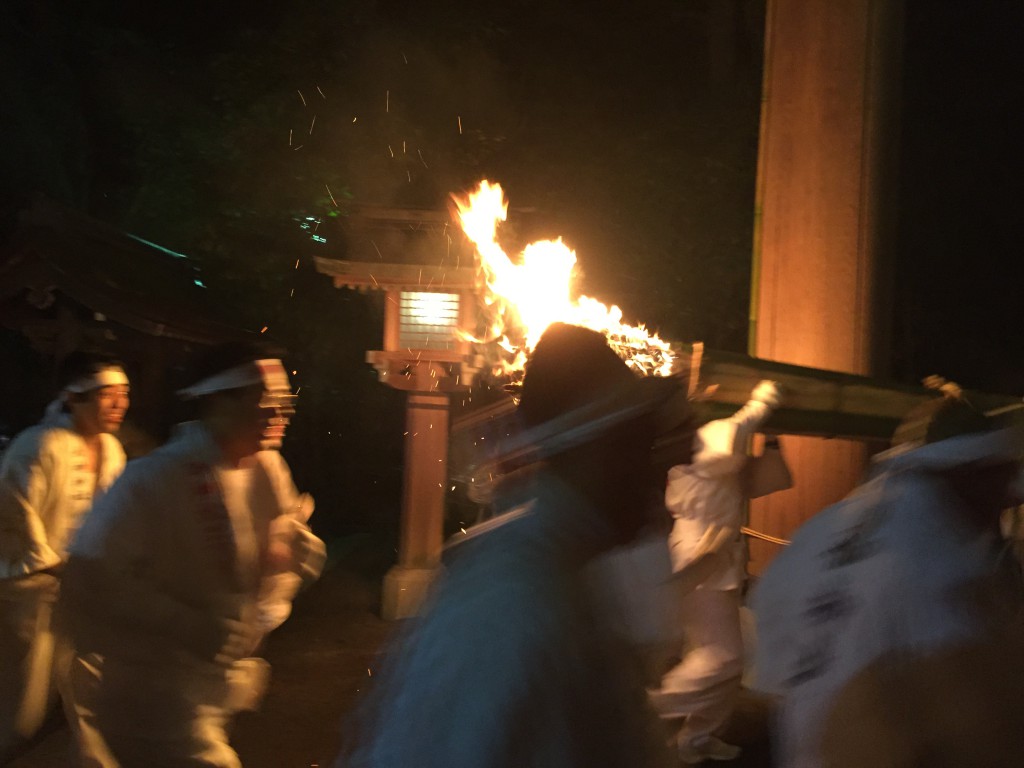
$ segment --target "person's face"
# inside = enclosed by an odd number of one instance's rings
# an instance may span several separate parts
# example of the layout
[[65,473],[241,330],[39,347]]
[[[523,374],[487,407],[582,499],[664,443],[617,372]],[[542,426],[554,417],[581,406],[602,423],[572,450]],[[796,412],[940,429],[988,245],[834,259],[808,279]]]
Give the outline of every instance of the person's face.
[[123,423],[129,404],[129,388],[126,384],[101,387],[80,395],[69,404],[76,431],[88,437],[102,433],[116,433]]
[[282,445],[291,416],[295,412],[294,405],[294,397],[289,393],[281,393],[264,391],[260,406],[266,417],[266,424],[262,434],[261,448],[264,450],[279,449]]
[[231,392],[225,393],[220,397],[211,417],[212,425],[219,441],[228,453],[237,458],[253,455],[260,450],[280,447],[292,410],[290,396],[282,396],[269,392],[261,384]]

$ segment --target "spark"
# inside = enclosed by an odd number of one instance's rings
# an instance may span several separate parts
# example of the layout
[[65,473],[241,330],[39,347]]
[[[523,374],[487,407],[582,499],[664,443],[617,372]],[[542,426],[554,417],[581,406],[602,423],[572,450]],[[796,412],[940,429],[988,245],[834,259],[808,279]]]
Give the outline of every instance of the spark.
[[336,208],[339,207],[328,185],[325,184],[325,188],[326,188],[331,199]]
[[402,54],[403,61],[406,65],[408,64],[408,60],[405,53],[403,51]]
[[357,117],[353,117],[352,119],[352,123],[354,123],[356,122],[358,118]]
[[268,326],[263,326],[260,332],[261,334],[265,333],[268,329]]
[[390,92],[388,89],[386,92],[386,113],[389,112],[389,106]]
[[296,259],[295,265],[294,268],[295,269],[297,270],[299,266],[300,260],[301,259]]
[[293,148],[293,151],[296,151],[302,148],[304,146],[302,145],[298,145]]
[[292,146],[293,140],[293,130],[289,128],[289,137],[288,146]]
[[463,133],[462,125],[461,120],[461,116],[457,116],[458,128],[459,135],[462,135]]
[[293,287],[290,292],[290,298],[294,296],[295,289]]
[[407,169],[407,178],[409,183],[411,183],[411,171],[408,171]]
[[317,85],[316,87],[318,92],[319,92],[323,99],[326,100],[326,97],[320,87]]
[[312,134],[316,119],[316,115],[314,115],[310,125],[309,132],[310,136]]
[[379,283],[378,282],[372,274],[370,274],[371,280],[373,280],[375,286],[379,287]]
[[394,158],[394,153],[390,145],[388,145],[388,150],[390,154],[391,157]]
[[416,150],[424,167],[429,168],[420,150]]
[[383,257],[378,247],[375,242],[372,239],[371,242],[377,253],[380,260],[383,261]]
[[301,91],[302,90],[297,90],[299,96],[302,101],[304,108],[306,105],[306,101]]
[[402,150],[403,154],[406,154],[406,142],[407,141],[403,140],[402,145]]

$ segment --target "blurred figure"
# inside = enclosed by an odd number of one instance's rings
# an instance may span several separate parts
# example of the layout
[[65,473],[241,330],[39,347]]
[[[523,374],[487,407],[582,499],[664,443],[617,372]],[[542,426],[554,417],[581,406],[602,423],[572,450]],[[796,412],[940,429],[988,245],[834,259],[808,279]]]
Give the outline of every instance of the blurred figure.
[[484,768],[542,766],[546,768],[652,766],[671,758],[657,734],[657,722],[646,706],[640,670],[600,617],[601,608],[585,573],[587,564],[601,553],[631,540],[646,521],[641,511],[652,478],[651,449],[655,434],[655,409],[683,390],[672,379],[637,379],[597,332],[556,323],[540,339],[527,366],[519,411],[525,430],[503,453],[505,470],[543,461],[523,488],[498,487],[497,508],[511,510],[470,530],[448,547],[444,571],[421,617],[414,619],[375,675],[373,689],[350,723],[338,768]]
[[[696,764],[708,760],[730,760],[739,756],[740,748],[723,742],[716,734],[729,722],[739,692],[744,665],[740,616],[741,592],[746,580],[747,551],[741,532],[748,499],[791,485],[775,438],[768,438],[765,451],[773,453],[782,470],[774,487],[753,489],[747,483],[752,460],[748,455],[750,439],[780,404],[779,386],[772,381],[762,381],[753,389],[749,401],[730,418],[712,421],[699,428],[694,439],[692,463],[673,467],[669,472],[664,504],[675,518],[669,540],[673,570],[679,573],[700,568],[696,586],[681,593],[682,628],[686,643],[680,662],[662,677],[660,690],[650,693],[654,706],[664,719],[684,718],[676,740],[680,758],[684,764]],[[714,543],[712,557],[707,557],[709,541]]]
[[317,577],[323,562],[323,545],[304,524],[312,511],[312,500],[297,493],[286,464],[277,451],[294,401],[283,365],[255,344],[229,344],[209,350],[199,364],[195,383],[180,394],[196,402],[199,420],[182,424],[169,443],[133,463],[85,522],[72,546],[61,604],[78,654],[70,674],[73,688],[87,676],[90,653],[102,657],[102,677],[89,704],[91,718],[113,755],[114,766],[239,766],[238,757],[228,743],[226,728],[236,711],[255,708],[261,698],[269,669],[265,661],[252,657],[264,636],[285,619],[300,581]]
[[102,496],[125,467],[125,453],[114,434],[120,428],[129,404],[129,382],[121,365],[110,357],[74,352],[64,360],[58,373],[60,392],[40,424],[19,434],[9,445],[0,464],[0,758],[16,743],[35,734],[47,711],[54,685],[54,636],[51,617],[70,540],[93,502]]
[[1022,445],[1020,429],[1003,428],[952,393],[911,414],[896,435],[897,446],[875,458],[870,478],[851,495],[808,521],[765,573],[753,598],[758,624],[760,686],[781,696],[780,745],[785,768],[814,768],[818,766],[929,767],[1009,766],[1024,764],[1024,670],[1021,659],[1023,602],[1020,571],[999,535],[1000,511],[1021,501],[1014,487],[1020,476]]

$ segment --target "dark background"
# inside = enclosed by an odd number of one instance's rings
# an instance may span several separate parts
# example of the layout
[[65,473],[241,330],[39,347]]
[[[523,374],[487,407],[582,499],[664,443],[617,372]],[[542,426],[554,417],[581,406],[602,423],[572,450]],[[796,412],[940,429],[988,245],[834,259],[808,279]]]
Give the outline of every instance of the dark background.
[[[520,245],[536,237],[562,235],[581,257],[581,291],[623,308],[627,318],[657,328],[669,339],[700,340],[715,348],[745,352],[764,17],[764,0],[650,0],[580,3],[363,2],[122,4],[109,1],[8,0],[0,9],[0,224],[4,232],[36,191],[195,259],[210,287],[210,300],[288,347],[301,402],[286,448],[299,482],[318,498],[322,519],[341,527],[394,522],[401,468],[402,395],[379,384],[363,353],[380,346],[380,298],[339,291],[313,270],[311,255],[337,255],[339,226],[352,202],[436,207],[485,176],[504,185],[513,208],[510,238]],[[1021,395],[1024,310],[1018,297],[1020,140],[1024,126],[1018,3],[910,0],[906,7],[901,84],[890,371],[905,382],[936,372],[974,388]],[[7,330],[0,338],[4,370],[19,376],[38,364],[24,340]],[[7,401],[2,420],[21,427],[39,417],[22,403]],[[315,218],[318,243],[301,224]]]
[[990,1],[967,4],[941,1],[907,3],[900,154],[895,343],[896,373],[909,381],[935,371],[969,386],[1019,395],[1024,391],[1024,306],[1020,298],[1020,257],[1024,226],[1020,212],[1024,125],[1024,52],[1017,37],[1024,23],[1024,9],[1019,3]]

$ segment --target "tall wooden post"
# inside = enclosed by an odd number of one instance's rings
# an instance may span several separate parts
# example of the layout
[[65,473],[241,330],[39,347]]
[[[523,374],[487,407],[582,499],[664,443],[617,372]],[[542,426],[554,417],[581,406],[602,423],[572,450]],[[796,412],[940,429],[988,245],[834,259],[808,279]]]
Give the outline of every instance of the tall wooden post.
[[415,388],[407,393],[405,451],[399,556],[397,564],[391,568],[385,577],[383,588],[382,616],[389,620],[412,616],[419,610],[426,592],[437,571],[442,550],[449,425],[449,394],[436,390],[440,379],[431,363],[422,363],[414,367]]
[[[768,0],[758,179],[750,341],[752,354],[768,360],[864,375],[885,375],[876,363],[883,355],[886,279],[882,254],[887,242],[887,173],[892,170],[895,141],[894,101],[902,9],[899,0]],[[795,487],[751,504],[751,527],[784,538],[809,517],[853,489],[866,465],[866,446],[854,442],[813,438],[786,438],[783,446],[794,471]],[[759,573],[775,553],[776,545],[752,541],[751,573]]]

